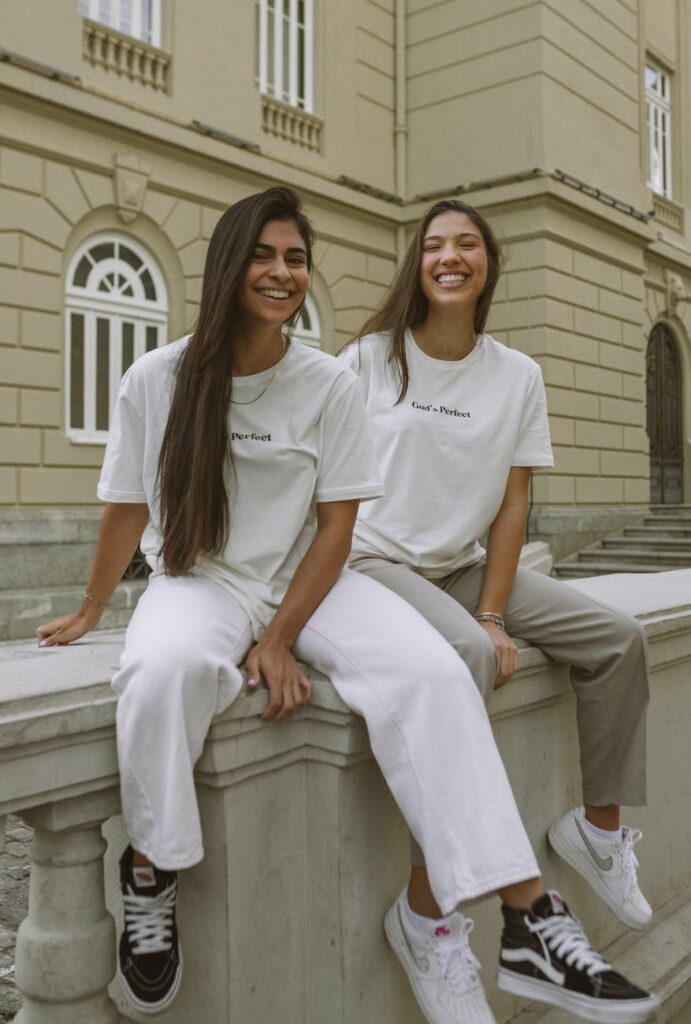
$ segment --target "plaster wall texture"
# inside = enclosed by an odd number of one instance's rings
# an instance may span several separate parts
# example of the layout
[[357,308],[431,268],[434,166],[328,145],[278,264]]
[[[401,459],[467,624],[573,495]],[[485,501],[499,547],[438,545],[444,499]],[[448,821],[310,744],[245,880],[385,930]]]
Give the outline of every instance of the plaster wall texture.
[[[68,261],[78,245],[99,230],[123,231],[146,246],[160,265],[170,297],[170,337],[178,336],[195,321],[206,244],[217,218],[228,203],[279,180],[301,188],[319,236],[313,291],[322,322],[324,347],[332,353],[357,330],[390,283],[407,236],[427,203],[419,196],[455,190],[489,216],[509,254],[488,327],[502,340],[540,361],[548,390],[557,463],[553,472],[537,474],[532,491],[536,520],[541,509],[591,511],[590,531],[573,532],[572,547],[590,538],[606,509],[635,517],[650,498],[645,398],[645,349],[652,325],[667,323],[679,349],[684,379],[685,500],[691,500],[691,185],[691,60],[691,0],[594,5],[583,0],[488,0],[480,6],[419,0],[317,4],[315,18],[315,113],[322,126],[316,151],[262,130],[262,101],[254,80],[255,23],[250,4],[211,1],[201,22],[188,5],[171,0],[164,4],[162,51],[170,58],[168,89],[160,91],[84,59],[77,4],[65,4],[49,18],[37,18],[33,4],[8,0],[3,43],[7,49],[81,77],[80,88],[52,80],[16,64],[0,65],[0,93],[4,125],[0,155],[0,505],[42,507],[92,504],[103,446],[72,443],[65,434],[64,280]],[[673,89],[673,200],[648,223],[633,214],[657,203],[646,184],[642,74],[647,52],[669,68]],[[120,162],[133,157],[146,181],[140,212],[123,224],[117,193]],[[194,118],[260,146],[256,153],[191,130]],[[555,168],[586,183],[589,191],[554,177]],[[342,175],[371,188],[363,193],[339,180]],[[678,284],[670,300],[671,274]]]

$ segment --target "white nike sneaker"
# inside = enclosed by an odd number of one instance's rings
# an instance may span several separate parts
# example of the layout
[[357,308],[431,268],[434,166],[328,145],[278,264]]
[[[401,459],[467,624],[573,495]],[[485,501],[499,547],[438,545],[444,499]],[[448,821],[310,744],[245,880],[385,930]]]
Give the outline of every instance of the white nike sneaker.
[[429,1024],[497,1024],[487,1002],[478,974],[480,965],[469,948],[468,937],[473,928],[473,922],[458,912],[454,913],[429,934],[413,926],[407,918],[406,909],[407,894],[405,889],[386,914],[384,925],[388,940],[406,972],[419,1006]]
[[640,890],[637,879],[638,861],[633,850],[634,845],[642,838],[641,830],[622,827],[621,839],[612,841],[593,836],[586,828],[583,806],[570,811],[558,822],[549,829],[549,841],[554,850],[586,880],[617,917],[628,926],[635,929],[642,929],[651,921],[652,909]]

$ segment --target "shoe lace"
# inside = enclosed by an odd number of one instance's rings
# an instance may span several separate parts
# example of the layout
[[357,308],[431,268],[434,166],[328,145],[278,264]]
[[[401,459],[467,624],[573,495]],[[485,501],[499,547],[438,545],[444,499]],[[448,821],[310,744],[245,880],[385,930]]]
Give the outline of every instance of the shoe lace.
[[638,829],[627,829],[624,833],[622,841],[618,844],[618,855],[624,879],[624,885],[625,895],[628,895],[637,884],[637,871],[639,864],[633,849],[634,845],[642,838],[642,832]]
[[441,939],[436,941],[436,949],[443,975],[457,993],[465,993],[476,982],[480,968],[480,963],[470,949],[468,938],[474,927],[474,922],[470,919],[463,917],[459,929],[450,939]]
[[612,968],[591,946],[578,920],[569,914],[560,913],[532,922],[526,918],[526,923],[530,931],[539,935],[544,939],[551,950],[569,966],[575,966],[578,971],[585,970],[590,978]]
[[130,892],[123,896],[125,919],[125,925],[133,952],[136,955],[169,951],[172,947],[172,931],[175,906],[177,882],[175,881],[156,896],[140,896]]

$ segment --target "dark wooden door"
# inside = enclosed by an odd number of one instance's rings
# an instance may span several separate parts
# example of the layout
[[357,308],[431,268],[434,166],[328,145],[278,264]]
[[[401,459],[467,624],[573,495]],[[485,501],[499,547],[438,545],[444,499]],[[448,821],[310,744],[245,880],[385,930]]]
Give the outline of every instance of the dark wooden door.
[[651,504],[679,503],[683,501],[682,385],[680,360],[675,340],[668,328],[658,324],[651,333],[647,351],[647,430],[650,442]]

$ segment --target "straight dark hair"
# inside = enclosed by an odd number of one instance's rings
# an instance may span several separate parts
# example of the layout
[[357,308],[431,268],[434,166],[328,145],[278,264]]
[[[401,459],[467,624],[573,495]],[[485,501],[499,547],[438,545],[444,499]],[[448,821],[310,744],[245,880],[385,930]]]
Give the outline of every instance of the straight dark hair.
[[400,268],[389,290],[379,307],[363,326],[357,337],[346,344],[354,344],[370,333],[390,332],[389,359],[395,364],[400,383],[397,405],[405,397],[409,383],[409,373],[405,345],[405,330],[423,323],[427,316],[429,303],[420,286],[419,274],[424,238],[430,223],[437,216],[449,211],[465,214],[480,231],[485,245],[488,261],[487,280],[475,306],[474,329],[478,337],[484,332],[493,296],[503,263],[501,248],[489,224],[475,208],[458,200],[450,199],[437,202],[425,212],[415,232]]
[[[210,239],[204,270],[200,307],[196,327],[177,364],[173,395],[158,463],[158,476],[162,540],[161,551],[166,574],[176,576],[189,572],[198,556],[218,554],[227,542],[229,527],[229,503],[226,479],[230,455],[227,421],[232,386],[233,336],[232,327],[237,308],[237,297],[264,225],[271,220],[292,220],[305,243],[308,269],[312,263],[313,231],[296,192],[286,187],[274,187],[233,204],[220,218]],[[299,314],[299,308],[287,323],[292,323]]]

